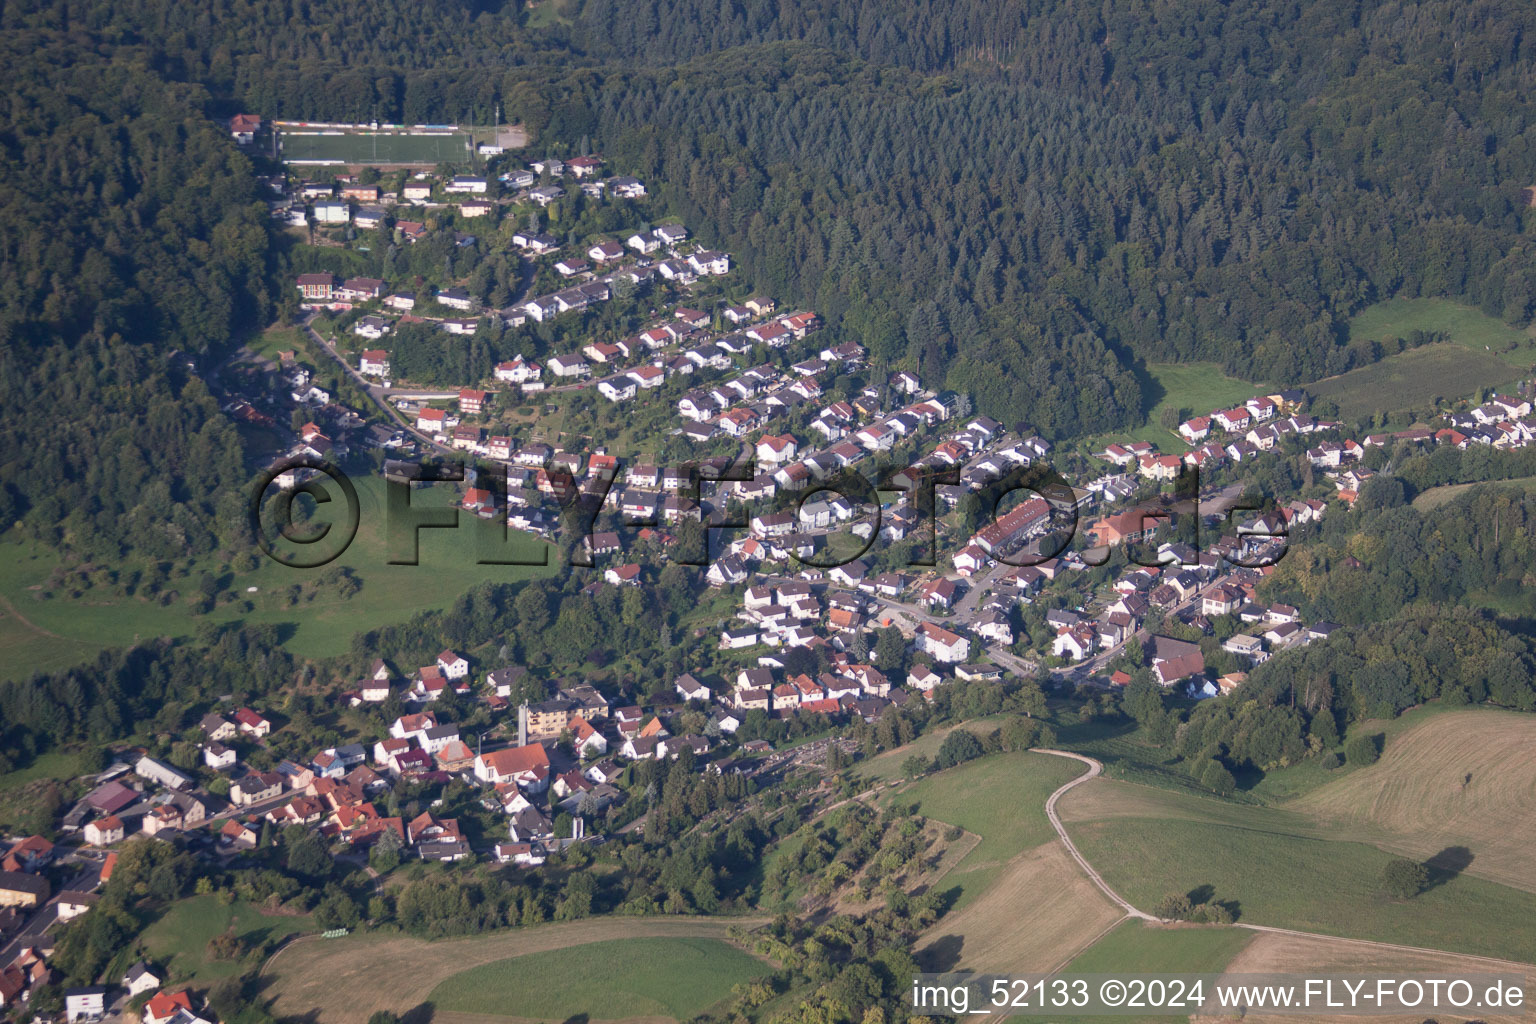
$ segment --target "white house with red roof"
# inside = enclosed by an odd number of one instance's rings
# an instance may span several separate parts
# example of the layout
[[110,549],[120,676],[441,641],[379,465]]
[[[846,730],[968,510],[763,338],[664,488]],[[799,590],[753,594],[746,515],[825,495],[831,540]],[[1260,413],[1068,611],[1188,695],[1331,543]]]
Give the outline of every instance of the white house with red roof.
[[231,136],[238,144],[248,144],[253,142],[255,133],[259,131],[262,125],[262,119],[259,115],[242,113],[233,116],[228,123]]
[[416,429],[423,432],[433,434],[444,433],[457,425],[457,418],[449,415],[446,411],[441,409],[426,408],[418,410],[416,420]]
[[263,716],[249,708],[241,708],[234,713],[233,717],[240,731],[255,738],[261,738],[267,736],[271,731],[271,722]]
[[605,581],[613,585],[638,585],[641,571],[639,564],[631,563],[605,570],[604,577]]
[[425,744],[425,732],[438,724],[434,712],[421,712],[399,716],[391,725],[390,734],[392,738],[409,740],[419,745]]
[[534,362],[526,360],[522,355],[517,355],[511,360],[497,364],[494,370],[494,376],[496,380],[520,384],[538,380],[542,372],[540,367]]
[[928,622],[924,622],[919,625],[915,635],[916,644],[920,650],[932,656],[935,660],[945,663],[955,663],[967,661],[971,652],[969,640],[949,630]]
[[954,556],[953,561],[955,571],[962,576],[970,576],[984,568],[987,561],[986,553],[977,545],[973,543],[968,545]]
[[1053,642],[1052,651],[1054,656],[1061,657],[1073,662],[1080,661],[1089,656],[1098,644],[1094,629],[1086,624],[1080,623],[1074,626],[1064,626],[1059,629]]
[[1199,416],[1181,423],[1178,429],[1181,436],[1190,444],[1194,444],[1208,437],[1211,429],[1211,421],[1209,417]]
[[1252,414],[1244,407],[1236,407],[1231,409],[1219,411],[1213,414],[1211,418],[1215,426],[1229,433],[1245,432],[1252,421]]
[[578,715],[572,718],[570,727],[576,752],[584,758],[604,755],[608,750],[608,742],[602,734],[582,716]]
[[643,365],[628,372],[627,377],[635,382],[640,389],[651,389],[662,385],[665,381],[665,371],[660,367],[649,365]]
[[798,451],[798,443],[790,434],[783,435],[765,435],[757,442],[756,455],[758,462],[772,468],[794,460]]
[[364,350],[360,357],[359,372],[364,375],[369,376],[383,377],[388,375],[390,371],[388,352],[382,349]]
[[1274,417],[1278,411],[1275,402],[1264,396],[1258,396],[1248,400],[1245,404],[1246,409],[1255,421],[1263,421]]
[[758,415],[751,410],[738,408],[730,411],[720,416],[718,424],[723,431],[732,437],[741,437],[755,429],[758,423]]
[[445,677],[451,680],[461,679],[468,675],[470,665],[466,659],[450,650],[446,649],[437,656],[436,664]]
[[168,1024],[180,1014],[193,1014],[190,996],[186,989],[174,993],[160,992],[150,998],[141,1010],[141,1017],[144,1024]]
[[459,390],[458,401],[461,412],[467,415],[477,415],[483,412],[488,407],[490,394],[482,390],[465,388]]
[[1171,455],[1145,455],[1139,460],[1138,469],[1139,475],[1154,480],[1171,481],[1177,477],[1183,466],[1183,460],[1179,456]]
[[547,753],[541,745],[535,743],[481,754],[475,758],[474,771],[476,778],[485,783],[496,784],[515,782],[520,788],[534,792],[541,791],[548,786],[550,763]]

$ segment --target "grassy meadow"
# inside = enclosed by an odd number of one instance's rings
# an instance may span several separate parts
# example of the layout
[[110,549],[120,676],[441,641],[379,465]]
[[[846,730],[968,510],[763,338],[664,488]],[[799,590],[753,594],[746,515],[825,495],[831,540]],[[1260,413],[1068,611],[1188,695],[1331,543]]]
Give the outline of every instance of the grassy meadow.
[[1146,440],[1166,451],[1183,451],[1186,445],[1182,438],[1162,425],[1161,418],[1167,408],[1189,409],[1193,415],[1203,415],[1232,405],[1264,391],[1265,387],[1229,376],[1214,362],[1148,364],[1140,380],[1149,406],[1145,424],[1132,430],[1095,436],[1085,443],[1086,450],[1097,451],[1109,443]]
[[1401,352],[1371,364],[1303,386],[1314,399],[1330,399],[1337,404],[1340,418],[1347,423],[1382,414],[1390,415],[1428,407],[1437,401],[1464,398],[1482,388],[1507,385],[1521,379],[1522,372],[1497,355],[1449,342],[1440,342]]
[[[1237,903],[1241,921],[1536,962],[1536,937],[1523,923],[1536,913],[1536,895],[1464,873],[1444,878],[1410,901],[1394,900],[1381,895],[1381,874],[1393,855],[1367,841],[1350,841],[1348,828],[1320,826],[1301,811],[1243,806],[1108,780],[1095,780],[1064,797],[1061,812],[1076,845],[1112,886],[1136,906],[1149,909],[1165,896],[1209,887],[1217,899]],[[1375,827],[1361,830],[1367,836],[1380,834]]]
[[1454,344],[1478,351],[1490,351],[1513,366],[1525,369],[1536,361],[1536,333],[1509,325],[1474,308],[1446,299],[1424,298],[1399,298],[1377,303],[1364,309],[1350,320],[1349,331],[1351,341],[1407,338],[1414,330],[1445,333]]
[[940,883],[940,887],[959,886],[958,909],[973,900],[998,879],[1008,859],[1056,838],[1043,809],[1049,794],[1085,770],[1080,762],[1044,754],[1024,752],[989,755],[925,777],[898,792],[891,798],[906,804],[916,803],[920,814],[970,831],[983,837],[975,849]]
[[[146,955],[169,972],[172,979],[201,986],[248,969],[250,965],[239,959],[219,960],[209,957],[207,948],[210,941],[218,935],[231,931],[251,950],[291,935],[312,933],[318,929],[309,915],[268,915],[253,905],[237,902],[225,905],[212,895],[200,895],[181,900],[171,905],[161,917],[145,929],[139,940]],[[122,967],[130,965],[133,957],[129,956]]]
[[616,1020],[643,1017],[690,1018],[729,997],[733,986],[746,983],[769,972],[770,966],[733,946],[714,938],[615,939],[517,957],[474,967],[439,982],[429,998],[437,1010],[559,1021],[580,1015],[596,1020]]
[[[547,551],[548,566],[480,565],[476,560],[500,540],[497,526],[461,512],[458,530],[421,530],[419,565],[391,565],[387,541],[384,482],[379,477],[355,478],[360,508],[359,531],[353,544],[333,564],[317,569],[293,569],[262,556],[254,571],[236,571],[212,557],[198,561],[183,574],[172,573],[164,588],[181,595],[168,601],[123,593],[111,584],[79,588],[74,580],[62,584],[55,575],[61,564],[54,553],[33,543],[6,538],[0,542],[0,651],[9,654],[0,670],[7,678],[25,678],[35,671],[61,668],[92,657],[104,647],[127,645],[157,637],[191,636],[201,621],[278,625],[290,650],[303,657],[329,657],[345,652],[354,633],[406,620],[418,612],[446,608],[463,592],[483,582],[516,580],[556,572],[558,556],[542,540],[509,532],[507,550],[512,557],[535,560]],[[221,578],[227,593],[207,616],[193,616],[187,600],[205,570]],[[351,598],[315,582],[338,566],[351,569],[363,585]],[[445,487],[440,493],[413,496],[413,505],[448,505],[452,497]],[[115,566],[119,579],[147,566]],[[289,590],[301,586],[298,603],[290,603]]]

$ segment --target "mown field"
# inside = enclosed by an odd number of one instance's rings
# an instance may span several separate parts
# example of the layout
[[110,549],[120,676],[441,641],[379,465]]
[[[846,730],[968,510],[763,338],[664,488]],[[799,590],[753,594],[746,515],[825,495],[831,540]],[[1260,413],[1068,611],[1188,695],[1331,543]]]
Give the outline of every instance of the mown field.
[[[208,943],[223,932],[231,931],[250,948],[291,935],[312,933],[318,929],[309,915],[270,915],[247,903],[223,904],[212,894],[179,900],[141,934],[140,942],[146,955],[169,972],[171,979],[201,986],[248,969],[241,960],[219,960],[208,956]],[[127,961],[119,966],[126,968],[134,958],[124,951]]]
[[[1531,974],[1519,965],[1504,965],[1450,953],[1425,953],[1381,947],[1350,939],[1268,933],[1256,934],[1226,966],[1225,971],[1235,974],[1274,972],[1300,974],[1347,973],[1396,976],[1413,975],[1429,977],[1497,973]],[[1243,1016],[1244,1024],[1299,1024],[1305,1020],[1324,1021],[1334,1024],[1424,1024],[1427,1013],[1343,1017],[1335,1015],[1311,1017],[1250,1011]],[[1488,1024],[1512,1024],[1531,1020],[1528,1006],[1514,1013],[1480,1009],[1475,1018]],[[1462,1020],[1461,1015],[1442,1016],[1438,1019]]]
[[1165,451],[1183,451],[1186,446],[1182,438],[1162,425],[1161,419],[1166,408],[1189,409],[1193,415],[1203,415],[1248,399],[1265,390],[1261,385],[1228,376],[1217,363],[1207,362],[1148,364],[1142,384],[1150,403],[1146,423],[1132,430],[1096,436],[1085,442],[1085,450],[1096,451],[1110,443],[1137,440],[1151,441]]
[[966,906],[998,879],[1009,860],[1056,837],[1043,810],[1049,794],[1086,769],[1079,761],[1049,755],[1026,752],[990,755],[923,778],[890,798],[905,804],[916,803],[921,814],[980,835],[983,840],[941,883],[941,887],[957,886],[960,891],[956,908]]
[[1254,932],[1223,926],[1165,926],[1128,918],[1069,963],[1064,972],[1070,974],[1113,973],[1120,972],[1138,974],[1219,972],[1255,938]]
[[[293,569],[261,556],[256,570],[235,571],[212,557],[201,560],[165,585],[181,596],[167,604],[144,596],[116,594],[111,586],[92,586],[75,594],[50,580],[59,564],[56,554],[33,543],[8,539],[0,543],[0,651],[9,655],[0,666],[0,677],[25,678],[35,671],[60,668],[90,658],[104,646],[121,646],[156,637],[192,635],[201,620],[279,625],[291,651],[305,657],[329,657],[345,652],[354,633],[405,620],[420,611],[446,608],[462,593],[484,581],[512,581],[555,572],[557,556],[541,540],[513,532],[508,534],[508,550],[514,557],[533,559],[548,550],[549,566],[479,565],[476,560],[499,539],[496,526],[461,512],[459,530],[421,530],[419,565],[391,565],[387,540],[384,482],[376,477],[355,478],[361,516],[356,540],[336,562],[318,569]],[[187,602],[204,570],[219,576],[236,598],[201,617],[192,616]],[[313,588],[314,582],[337,566],[351,568],[363,585],[350,599],[333,588]],[[449,505],[450,493],[416,494],[412,505]],[[290,605],[286,592],[296,584],[305,589],[297,604]],[[121,578],[141,565],[114,566]]]
[[1423,717],[1390,739],[1379,762],[1340,777],[1283,805],[1286,809],[1327,824],[1346,834],[1368,830],[1373,843],[1420,859],[1463,846],[1466,873],[1536,892],[1536,815],[1531,812],[1536,791],[1536,716],[1490,709],[1466,709]]
[[1502,386],[1518,380],[1523,373],[1495,354],[1444,341],[1408,350],[1367,366],[1303,386],[1314,399],[1330,399],[1337,404],[1340,418],[1347,423],[1384,413],[1390,415],[1413,409],[1426,408],[1438,400],[1453,400],[1466,397],[1482,388]]
[[[1380,893],[1381,874],[1393,855],[1365,840],[1351,841],[1349,828],[1322,826],[1298,811],[1233,804],[1098,778],[1063,797],[1059,809],[1074,841],[1109,884],[1135,905],[1148,910],[1166,895],[1205,889],[1239,906],[1240,921],[1536,962],[1536,936],[1526,924],[1536,912],[1536,895],[1465,873],[1446,876],[1411,901],[1391,900]],[[1379,837],[1383,831],[1374,825],[1361,833]]]
[[1452,342],[1474,350],[1491,352],[1512,365],[1524,369],[1536,361],[1536,337],[1531,330],[1516,328],[1475,308],[1446,299],[1426,298],[1398,298],[1375,304],[1363,310],[1351,319],[1349,329],[1351,341],[1366,339],[1380,341],[1392,338],[1407,338],[1414,330],[1445,333]]
[[[994,973],[1044,972],[1060,968],[1075,954],[1085,949],[1123,916],[1071,859],[1062,842],[1054,839],[1009,858],[998,870],[995,881],[964,907],[945,916],[925,933],[918,946],[918,957],[925,970],[969,970]],[[955,877],[953,873],[936,883],[942,888]]]
[[[332,940],[305,939],[282,950],[264,969],[271,1011],[279,1018],[295,1017],[335,1024],[364,1024],[373,1013],[383,1009],[398,1014],[436,1010],[435,998],[459,998],[454,985],[436,995],[437,986],[476,967],[561,951],[566,957],[577,956],[579,947],[616,940],[644,940],[711,939],[723,945],[731,926],[757,927],[764,919],[669,917],[637,918],[604,917],[435,941],[394,934],[364,934]],[[582,980],[580,973],[569,973],[557,964],[535,979],[549,989],[574,990]],[[504,1005],[494,1015],[514,1018],[526,1016],[517,1006]],[[410,965],[408,970],[381,968],[385,965]]]
[[1418,494],[1412,501],[1413,507],[1426,512],[1431,511],[1455,500],[1473,489],[1481,487],[1517,489],[1528,495],[1536,491],[1536,475],[1509,479],[1458,484],[1450,484],[1429,488]]
[[[1110,927],[1121,915],[1070,859],[1044,814],[1044,803],[1052,792],[1085,770],[1080,761],[1029,752],[991,755],[926,777],[887,798],[903,803],[917,802],[919,814],[960,827],[981,837],[974,847],[933,885],[955,896],[954,908],[922,936],[916,947],[919,959],[929,970],[1038,971],[1056,968]],[[915,751],[915,743],[896,752],[903,759]]]
[[562,1021],[579,1014],[598,1021],[658,1016],[681,1020],[693,1016],[731,996],[731,987],[752,981],[771,970],[766,963],[716,938],[614,939],[566,949],[534,953],[472,968],[440,982],[428,997],[436,1010]]
[[[1209,927],[1159,926],[1136,920],[1125,920],[1071,960],[1059,973],[1063,976],[1109,974],[1121,977],[1142,974],[1176,974],[1217,973],[1254,938],[1254,933],[1237,928]],[[1077,1024],[1120,1024],[1129,1018],[1122,1016],[1075,1015],[1067,1019]],[[1173,1021],[1188,1019],[1188,1015],[1157,1016],[1143,1013],[1133,1019]],[[1029,1015],[1013,1019],[1019,1024],[1063,1019]]]

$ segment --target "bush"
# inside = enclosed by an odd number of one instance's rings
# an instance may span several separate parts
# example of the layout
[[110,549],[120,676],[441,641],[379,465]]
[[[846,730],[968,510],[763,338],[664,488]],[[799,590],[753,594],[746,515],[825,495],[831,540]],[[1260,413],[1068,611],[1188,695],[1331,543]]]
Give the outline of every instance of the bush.
[[1188,920],[1192,914],[1194,909],[1192,902],[1186,894],[1174,893],[1164,897],[1153,910],[1155,916],[1165,919],[1176,920]]
[[978,737],[968,729],[956,728],[943,741],[935,758],[933,766],[935,770],[941,770],[981,756],[984,752],[982,744]]
[[1396,858],[1387,864],[1383,872],[1382,881],[1382,888],[1387,895],[1401,899],[1410,899],[1424,890],[1428,883],[1428,872],[1424,864],[1405,858]]
[[1346,762],[1351,766],[1362,767],[1375,763],[1380,757],[1382,734],[1374,735],[1359,735],[1350,739],[1345,749]]
[[1338,754],[1334,752],[1329,752],[1320,759],[1320,764],[1323,769],[1331,771],[1341,767],[1342,761]]
[[1219,762],[1212,760],[1201,773],[1200,782],[1203,787],[1222,796],[1229,796],[1235,790],[1235,779],[1229,770]]

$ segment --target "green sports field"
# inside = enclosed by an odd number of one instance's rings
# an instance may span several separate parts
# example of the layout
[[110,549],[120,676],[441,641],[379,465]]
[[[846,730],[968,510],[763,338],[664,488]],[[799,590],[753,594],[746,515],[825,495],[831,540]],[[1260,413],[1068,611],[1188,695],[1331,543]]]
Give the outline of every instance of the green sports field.
[[372,131],[322,133],[315,130],[285,130],[280,133],[281,157],[286,162],[326,162],[353,165],[391,165],[410,164],[433,165],[445,162],[463,161],[474,155],[473,135],[465,131],[431,135]]
[[547,1020],[566,1020],[579,1014],[598,1021],[649,1017],[690,1018],[729,997],[733,987],[770,973],[769,965],[718,939],[689,937],[654,937],[611,940],[526,955],[478,966],[447,978],[434,989],[429,1000],[437,1010]]

